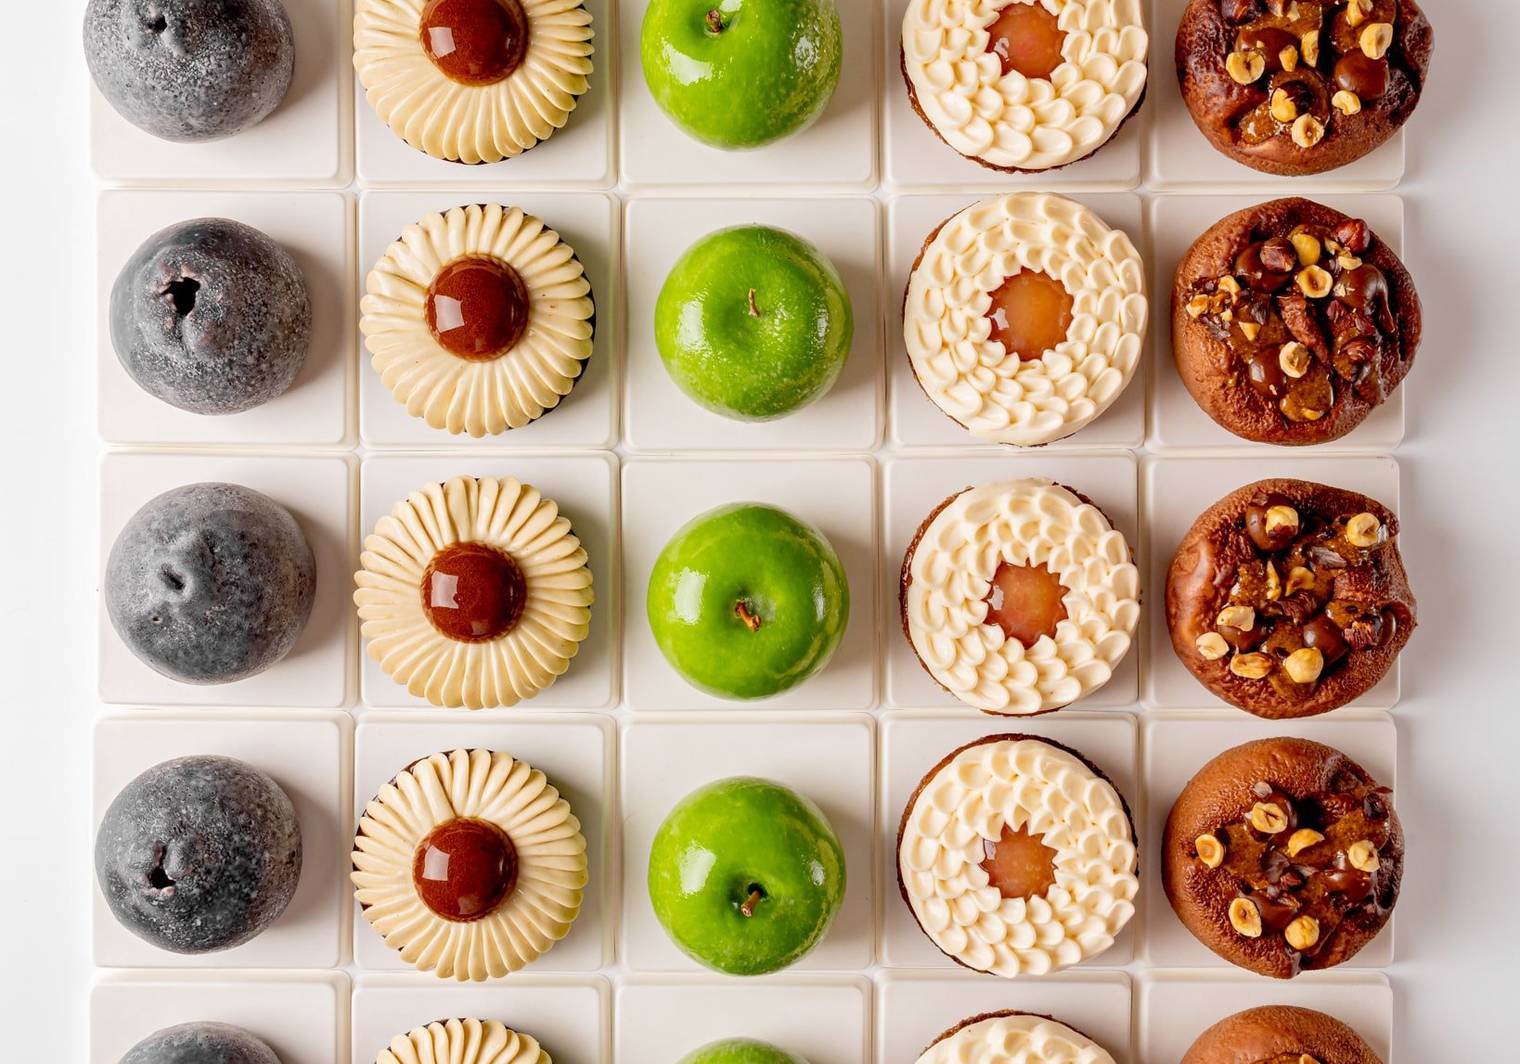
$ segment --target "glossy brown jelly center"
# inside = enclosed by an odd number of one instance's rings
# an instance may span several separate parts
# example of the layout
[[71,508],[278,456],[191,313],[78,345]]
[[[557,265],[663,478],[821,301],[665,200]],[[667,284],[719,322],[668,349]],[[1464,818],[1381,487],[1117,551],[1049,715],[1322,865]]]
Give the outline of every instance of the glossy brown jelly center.
[[1065,340],[1071,323],[1074,300],[1063,284],[1042,272],[1022,269],[991,293],[992,302],[986,315],[991,324],[990,338],[1001,342],[1006,350],[1026,361],[1040,359],[1043,354]]
[[986,623],[998,625],[1008,638],[1017,640],[1027,647],[1032,645],[1042,636],[1054,636],[1059,622],[1068,616],[1063,599],[1068,590],[1047,566],[1018,565],[1001,562],[993,577],[986,601],[988,605]]
[[422,48],[434,65],[452,81],[471,86],[490,85],[506,79],[520,67],[527,53],[529,33],[528,20],[519,0],[429,0],[422,12],[419,31]]
[[999,57],[1004,75],[1016,71],[1029,78],[1048,79],[1053,71],[1064,61],[1062,51],[1067,34],[1058,27],[1057,17],[1046,10],[1037,0],[1031,3],[1015,0],[1002,9],[995,20],[988,27],[989,39],[987,50]]
[[413,882],[418,895],[428,909],[444,919],[457,922],[468,922],[486,917],[500,906],[512,892],[517,876],[517,857],[515,848],[506,834],[493,824],[473,818],[457,818],[436,826],[418,846],[413,859]]
[[980,865],[988,874],[990,883],[1007,899],[1026,899],[1043,894],[1055,884],[1055,860],[1057,852],[1045,844],[1041,838],[1022,828],[1018,829],[1005,825],[999,840],[983,840],[984,858]]
[[526,597],[526,583],[520,568],[507,554],[487,544],[475,542],[449,544],[435,555],[425,571],[421,587],[423,609],[430,622],[444,636],[460,642],[485,642],[506,634],[516,625],[522,614]]
[[426,322],[432,335],[450,354],[469,361],[490,361],[506,353],[521,339],[528,323],[529,299],[525,285],[515,270],[494,258],[479,256],[460,259],[443,268],[430,286],[425,301]]

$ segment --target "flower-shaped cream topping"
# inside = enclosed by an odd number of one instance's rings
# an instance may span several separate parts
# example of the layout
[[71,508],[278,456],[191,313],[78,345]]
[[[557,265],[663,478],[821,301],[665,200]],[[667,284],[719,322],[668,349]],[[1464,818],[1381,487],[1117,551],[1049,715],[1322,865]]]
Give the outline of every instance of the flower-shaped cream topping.
[[916,920],[938,948],[967,967],[1001,976],[1038,975],[1062,969],[1106,951],[1135,911],[1137,852],[1131,822],[1117,791],[1078,756],[1052,744],[1027,736],[993,736],[959,750],[929,776],[904,813],[898,857],[899,878]]
[[439,159],[467,163],[495,162],[522,154],[565,125],[592,73],[592,18],[580,0],[355,0],[354,63],[371,105],[386,124],[411,146]]
[[908,636],[916,653],[934,679],[963,702],[992,714],[1025,715],[1061,708],[1103,686],[1128,650],[1139,615],[1139,577],[1127,542],[1098,508],[1045,479],[1029,478],[972,488],[955,497],[930,520],[906,562],[902,596]]
[[960,1027],[930,1046],[918,1059],[917,1064],[1114,1064],[1112,1056],[1091,1039],[1055,1020],[1033,1014],[1010,1012],[991,1015]]
[[932,128],[957,152],[999,169],[1036,171],[1066,165],[1093,153],[1109,140],[1138,104],[1146,84],[1148,42],[1140,0],[910,0],[902,25],[903,68],[917,106]]
[[[405,960],[420,970],[460,981],[481,981],[521,969],[566,936],[580,909],[587,878],[586,841],[569,806],[541,771],[504,753],[481,750],[457,750],[431,755],[400,773],[368,802],[356,833],[352,877],[364,917]],[[510,1056],[482,1060],[537,1060]]]
[[441,484],[431,484],[397,504],[365,540],[355,598],[370,656],[397,682],[435,705],[476,709],[512,705],[536,694],[565,672],[588,633],[593,592],[586,552],[553,501],[514,479],[458,477]]
[[583,266],[557,232],[519,209],[490,204],[455,208],[443,214],[431,214],[409,227],[369,272],[361,305],[361,330],[380,378],[412,416],[423,418],[433,428],[479,437],[525,426],[553,408],[571,391],[593,349],[594,304]]
[[387,1048],[381,1051],[375,1064],[551,1064],[551,1058],[532,1037],[513,1030],[494,1020],[456,1019],[432,1023],[395,1037]]
[[1139,365],[1148,312],[1142,260],[1129,238],[1071,199],[1043,193],[1017,192],[973,204],[947,221],[928,243],[910,277],[904,308],[904,337],[912,369],[929,400],[978,437],[998,443],[1032,445],[1048,443],[1078,431],[1106,410],[1124,390]]

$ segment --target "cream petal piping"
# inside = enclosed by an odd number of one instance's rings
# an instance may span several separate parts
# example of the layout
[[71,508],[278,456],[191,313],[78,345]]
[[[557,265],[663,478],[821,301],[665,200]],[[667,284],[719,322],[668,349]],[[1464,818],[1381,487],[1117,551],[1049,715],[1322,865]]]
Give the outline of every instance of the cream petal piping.
[[468,1018],[439,1021],[398,1036],[376,1057],[376,1064],[551,1064],[551,1058],[532,1037],[515,1031],[496,1021]]
[[[503,753],[481,750],[433,754],[402,772],[367,804],[354,842],[352,881],[365,918],[408,963],[441,977],[470,982],[498,978],[524,967],[565,937],[579,912],[587,879],[586,841],[571,808],[542,772]],[[511,839],[519,862],[515,890],[495,912],[472,922],[453,922],[433,914],[417,896],[411,877],[417,847],[433,828],[462,816],[493,822]]]
[[[429,485],[396,505],[365,540],[354,598],[371,658],[408,691],[439,706],[477,708],[511,706],[538,693],[566,671],[588,633],[593,589],[585,552],[555,503],[514,479],[458,477],[445,483]],[[438,550],[457,542],[485,542],[511,555],[526,579],[526,603],[516,627],[488,643],[460,643],[435,630],[423,611],[420,589],[427,566]]]
[[1087,1037],[1057,1021],[1024,1012],[991,1016],[967,1025],[932,1045],[918,1059],[917,1064],[1114,1064],[1113,1058],[1107,1051]]

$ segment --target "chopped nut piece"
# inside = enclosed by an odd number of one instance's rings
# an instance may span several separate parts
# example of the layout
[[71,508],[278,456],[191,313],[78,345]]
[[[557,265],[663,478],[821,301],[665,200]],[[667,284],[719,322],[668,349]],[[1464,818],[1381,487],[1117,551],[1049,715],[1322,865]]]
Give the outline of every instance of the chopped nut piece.
[[1319,940],[1320,930],[1318,922],[1313,917],[1306,915],[1301,915],[1288,924],[1284,932],[1286,941],[1294,950],[1301,951],[1312,948]]
[[1245,898],[1236,898],[1230,903],[1228,914],[1231,925],[1240,935],[1250,938],[1259,938],[1263,930],[1260,912],[1250,900]]
[[1310,265],[1301,270],[1296,277],[1297,287],[1309,298],[1323,298],[1329,295],[1333,287],[1334,281],[1328,271],[1316,265]]
[[1229,647],[1223,637],[1216,632],[1207,632],[1199,636],[1195,642],[1195,647],[1203,658],[1211,661],[1220,659],[1228,653]]
[[1316,421],[1324,417],[1325,411],[1311,408],[1302,408],[1299,412],[1300,419],[1304,421]]
[[1350,0],[1347,4],[1346,19],[1349,26],[1353,28],[1362,24],[1371,12],[1374,0]]
[[1362,108],[1361,99],[1357,94],[1349,90],[1339,90],[1332,97],[1331,103],[1343,114],[1349,116],[1358,114]]
[[1297,47],[1290,45],[1281,49],[1278,56],[1280,65],[1284,71],[1290,73],[1297,69],[1299,58]]
[[1225,852],[1223,845],[1215,835],[1207,834],[1198,837],[1195,841],[1195,850],[1200,861],[1208,868],[1219,868],[1223,861]]
[[1348,252],[1344,252],[1337,256],[1337,265],[1344,271],[1349,271],[1359,268],[1362,264],[1363,260],[1356,256]]
[[1290,571],[1286,587],[1287,594],[1291,595],[1301,590],[1312,588],[1316,582],[1311,570],[1302,566],[1296,566]]
[[1390,23],[1378,22],[1369,24],[1362,29],[1358,39],[1362,53],[1368,58],[1375,60],[1383,59],[1391,46],[1393,38],[1393,28]]
[[1226,60],[1226,69],[1230,77],[1240,85],[1249,85],[1261,78],[1265,71],[1266,64],[1264,55],[1258,51],[1245,52],[1237,51],[1231,53]]
[[1255,624],[1255,611],[1251,606],[1237,605],[1230,605],[1222,609],[1215,620],[1219,626],[1233,628],[1242,631],[1249,631],[1253,629]]
[[1248,340],[1253,341],[1257,339],[1262,329],[1261,324],[1250,321],[1240,321],[1239,327],[1243,336]]
[[1291,835],[1286,846],[1286,850],[1289,857],[1296,857],[1300,853],[1322,841],[1324,837],[1320,832],[1307,828],[1301,828]]
[[1304,148],[1311,148],[1315,146],[1322,140],[1325,130],[1323,123],[1310,114],[1302,114],[1294,123],[1291,130],[1291,135],[1295,144]]
[[1361,548],[1368,548],[1378,545],[1382,539],[1383,529],[1378,519],[1372,513],[1360,513],[1348,520],[1345,530],[1345,538],[1351,545]]
[[1313,265],[1320,260],[1322,252],[1322,246],[1319,240],[1311,233],[1300,231],[1291,235],[1289,239],[1297,253],[1299,264],[1303,266]]
[[1369,873],[1377,871],[1380,865],[1377,849],[1371,841],[1362,840],[1352,844],[1347,851],[1347,859],[1352,866],[1361,871]]
[[1256,830],[1269,835],[1276,835],[1288,827],[1289,819],[1285,810],[1275,802],[1257,802],[1253,807],[1248,817],[1248,821]]
[[1270,112],[1272,117],[1279,122],[1286,124],[1291,122],[1298,117],[1298,108],[1290,95],[1284,90],[1280,88],[1274,91],[1271,99]]
[[1266,566],[1266,597],[1268,601],[1276,601],[1281,597],[1282,589],[1281,580],[1275,565],[1269,561]]
[[1284,669],[1290,679],[1299,684],[1311,684],[1317,681],[1323,670],[1324,660],[1322,652],[1315,647],[1303,647],[1290,654],[1283,664]]
[[1316,29],[1304,33],[1300,39],[1300,45],[1303,61],[1311,66],[1316,66],[1319,61],[1319,45],[1320,31]]
[[1311,362],[1311,356],[1307,347],[1296,341],[1290,341],[1282,346],[1279,353],[1279,365],[1283,372],[1291,378],[1296,379],[1303,377],[1307,372]]
[[1277,504],[1269,507],[1266,511],[1264,517],[1266,533],[1271,534],[1281,530],[1286,531],[1290,530],[1295,535],[1300,524],[1300,519],[1297,512],[1293,507],[1282,504]]
[[1241,291],[1241,286],[1234,276],[1230,275],[1226,275],[1219,278],[1217,285],[1219,291],[1225,292],[1231,295],[1238,295]]
[[1318,1060],[1308,1054],[1301,1054],[1297,1063],[1298,1064],[1321,1064]]
[[1201,317],[1209,310],[1211,299],[1207,294],[1200,294],[1190,299],[1186,306],[1186,311],[1190,317],[1196,319]]
[[1230,663],[1230,669],[1233,674],[1246,679],[1263,679],[1270,673],[1273,663],[1271,658],[1261,653],[1248,653],[1235,656]]

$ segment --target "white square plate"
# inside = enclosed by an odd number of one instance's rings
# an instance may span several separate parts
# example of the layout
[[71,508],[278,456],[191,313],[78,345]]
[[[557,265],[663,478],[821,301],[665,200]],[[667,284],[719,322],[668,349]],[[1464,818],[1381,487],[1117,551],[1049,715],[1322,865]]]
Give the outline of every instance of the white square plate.
[[[339,193],[146,191],[114,190],[102,193],[99,200],[97,275],[98,427],[103,438],[112,443],[229,446],[278,444],[334,446],[349,442],[355,384],[356,330],[352,213],[348,199]],[[206,416],[182,410],[152,397],[129,377],[115,354],[110,332],[110,292],[122,267],[148,237],[171,224],[202,217],[226,217],[258,228],[292,254],[304,275],[312,310],[312,330],[306,363],[289,391],[258,407],[232,416]]]
[[[1215,423],[1197,404],[1178,375],[1172,347],[1171,302],[1177,265],[1193,243],[1210,227],[1230,213],[1266,201],[1262,196],[1193,196],[1163,195],[1151,199],[1153,326],[1152,361],[1155,368],[1151,378],[1149,448],[1153,450],[1223,450],[1261,453],[1312,452],[1315,448],[1286,448],[1243,440]],[[1334,195],[1313,198],[1354,217],[1362,217],[1396,254],[1403,255],[1404,201],[1393,195]],[[1325,449],[1387,451],[1396,447],[1404,438],[1404,387],[1400,387],[1359,426],[1341,439],[1324,445]]]
[[363,86],[354,78],[354,97],[358,174],[370,186],[424,186],[499,190],[508,187],[609,187],[615,183],[612,161],[613,128],[615,120],[613,51],[617,36],[613,22],[617,5],[605,0],[584,0],[592,16],[594,67],[588,91],[580,97],[565,126],[522,155],[496,163],[471,165],[436,159],[408,145],[382,121],[365,97]]
[[99,610],[99,691],[103,702],[183,706],[260,706],[334,708],[348,706],[352,689],[355,616],[351,601],[355,530],[351,467],[347,457],[290,457],[128,452],[107,454],[101,464],[100,573],[119,531],[144,504],[169,489],[200,482],[229,482],[260,491],[289,510],[299,523],[315,556],[317,579],[314,604],[307,625],[289,655],[260,674],[232,683],[206,686],[186,684],[163,676],[136,658],[117,635],[104,608]]
[[845,569],[850,595],[850,620],[834,656],[821,671],[787,692],[754,704],[769,709],[869,709],[875,705],[875,624],[876,560],[874,468],[868,458],[827,460],[783,459],[686,460],[634,459],[623,468],[623,527],[626,586],[625,699],[632,710],[682,710],[731,708],[744,704],[711,696],[689,685],[664,658],[647,623],[647,582],[657,557],[671,537],[689,520],[724,503],[752,501],[778,506],[818,526],[835,549]]
[[653,912],[647,890],[649,848],[658,829],[675,805],[698,787],[732,776],[753,776],[774,780],[807,796],[821,808],[841,842],[846,858],[846,894],[840,911],[824,939],[790,971],[852,971],[870,966],[874,955],[873,825],[874,821],[874,738],[871,718],[856,714],[804,715],[730,712],[699,717],[640,717],[624,730],[620,747],[624,877],[620,958],[634,972],[696,972],[705,970],[671,942]]
[[[1144,506],[1148,517],[1147,540],[1144,556],[1148,557],[1146,609],[1150,643],[1145,698],[1149,706],[1173,709],[1202,708],[1229,708],[1229,704],[1206,689],[1176,657],[1164,615],[1166,575],[1177,547],[1198,516],[1225,495],[1256,480],[1271,477],[1294,477],[1360,492],[1383,503],[1396,513],[1400,510],[1400,471],[1394,459],[1385,457],[1310,457],[1279,451],[1276,456],[1231,458],[1168,458],[1148,460],[1142,473]],[[1397,658],[1384,679],[1349,706],[1359,708],[1392,708],[1400,698],[1400,663]]]
[[[1092,499],[1126,538],[1138,559],[1140,522],[1134,456],[1127,454],[1081,455],[1035,452],[953,457],[897,458],[888,462],[884,471],[882,588],[886,678],[885,704],[895,708],[964,708],[964,704],[936,683],[919,661],[902,630],[899,589],[902,562],[909,543],[928,514],[946,498],[967,488],[1012,478],[1045,477],[1065,485]],[[1133,646],[1105,686],[1075,704],[1075,708],[1086,709],[1130,706],[1139,698],[1139,648],[1144,633],[1137,631]],[[987,719],[1015,722],[1029,718],[1008,717]]]
[[367,349],[362,349],[359,368],[360,430],[364,443],[371,448],[437,448],[497,450],[519,447],[602,448],[611,446],[616,436],[617,378],[621,347],[621,286],[618,282],[618,200],[596,193],[521,193],[501,190],[486,197],[482,189],[460,188],[449,191],[417,192],[368,192],[360,200],[358,291],[362,299],[368,273],[406,228],[430,212],[443,212],[487,199],[523,210],[541,219],[569,243],[586,269],[595,305],[594,351],[570,394],[542,417],[525,427],[478,439],[430,427],[423,419],[410,416],[374,371]]
[[350,807],[350,719],[345,715],[288,715],[269,713],[240,717],[206,711],[193,717],[147,712],[101,719],[94,730],[92,833],[119,792],[145,770],[172,758],[195,755],[232,756],[271,775],[294,804],[302,835],[302,870],[295,893],[283,915],[256,937],[231,949],[193,956],[169,953],[136,936],[115,920],[97,883],[92,885],[94,960],[101,967],[199,968],[330,968],[340,964],[347,935]]
[[[373,796],[407,766],[434,753],[476,748],[504,752],[544,772],[571,806],[586,837],[590,877],[581,908],[569,935],[528,967],[530,973],[596,971],[611,958],[614,916],[613,887],[616,876],[610,817],[613,799],[613,726],[609,717],[588,715],[536,717],[513,710],[506,715],[491,714],[492,722],[441,714],[366,714],[355,731],[354,825]],[[363,917],[354,903],[354,959],[360,970],[412,970]],[[522,973],[514,973],[507,981],[515,982]]]
[[225,1023],[244,1028],[269,1046],[283,1064],[329,1064],[342,1058],[348,1031],[349,984],[345,975],[335,972],[305,974],[290,972],[264,974],[207,971],[195,973],[116,972],[100,976],[90,992],[90,1064],[117,1064],[129,1049],[157,1030],[190,1022],[206,1021]]
[[[880,253],[876,207],[872,199],[856,198],[764,200],[760,199],[700,200],[640,197],[626,211],[627,247],[637,250],[637,268],[628,271],[628,376],[624,416],[629,446],[639,450],[826,449],[836,451],[868,451],[879,443],[881,402],[879,285]],[[694,242],[718,228],[751,223],[782,227],[815,244],[842,274],[852,306],[854,333],[851,355],[830,392],[795,414],[767,423],[742,422],[708,411],[684,394],[668,375],[654,340],[655,303],[672,266]]]
[[621,172],[625,183],[636,186],[723,186],[727,188],[806,184],[815,189],[865,189],[874,182],[876,171],[876,0],[837,0],[844,41],[842,67],[837,89],[822,116],[808,129],[756,150],[731,151],[710,147],[690,137],[670,120],[654,100],[646,84],[640,58],[641,27],[649,0],[625,0],[620,9],[620,100]]
[[[903,306],[910,273],[929,235],[956,213],[978,201],[977,195],[896,196],[888,207],[888,257],[884,298],[891,439],[897,446],[997,447],[976,437],[931,402],[914,376],[903,338]],[[1044,446],[1043,451],[1101,447],[1139,447],[1144,438],[1146,357],[1142,357],[1133,379],[1109,409],[1073,435]],[[1124,231],[1144,258],[1148,256],[1141,201],[1135,194],[1121,193],[1071,196],[1099,214],[1107,223]],[[1153,323],[1159,307],[1154,293],[1150,293],[1150,318]],[[1007,448],[1011,453],[1035,448]]]
[[[1233,970],[1233,966],[1196,940],[1178,920],[1162,888],[1160,867],[1161,841],[1170,810],[1186,784],[1212,758],[1243,743],[1267,737],[1294,736],[1320,742],[1342,751],[1365,768],[1380,784],[1395,789],[1394,806],[1399,800],[1396,779],[1397,733],[1392,719],[1385,713],[1342,710],[1332,716],[1294,721],[1267,722],[1239,714],[1233,716],[1165,713],[1149,715],[1144,725],[1142,755],[1146,785],[1145,839],[1150,840],[1144,853],[1154,859],[1146,861],[1142,891],[1148,959],[1152,965],[1165,968],[1192,967]],[[1383,968],[1393,962],[1396,912],[1380,933],[1340,969]],[[1277,983],[1273,980],[1253,977],[1258,988]]]
[[[1127,713],[1082,714],[1069,711],[1025,720],[1007,720],[969,711],[947,713],[892,712],[885,715],[880,726],[880,824],[882,895],[885,908],[881,960],[884,967],[964,970],[936,947],[917,924],[897,885],[897,834],[907,802],[926,774],[957,748],[988,736],[1013,733],[1040,736],[1070,747],[1097,766],[1121,794],[1131,811],[1143,866],[1150,841],[1139,834],[1142,816],[1136,720]],[[1128,963],[1135,955],[1139,912],[1107,951],[1083,965],[1113,967]],[[1007,981],[981,974],[980,981],[994,984]],[[1043,978],[1020,982],[1044,983]]]
[[[501,454],[488,455],[385,456],[366,458],[361,469],[361,545],[380,519],[413,492],[432,482],[443,482],[458,476],[511,476],[534,487],[557,504],[582,542],[593,576],[594,600],[589,633],[567,671],[553,684],[516,709],[523,711],[549,708],[598,709],[612,706],[617,700],[618,656],[618,521],[615,455],[603,454],[540,456]],[[362,647],[361,686],[364,705],[375,708],[429,708],[430,704],[390,678],[368,652]]]

